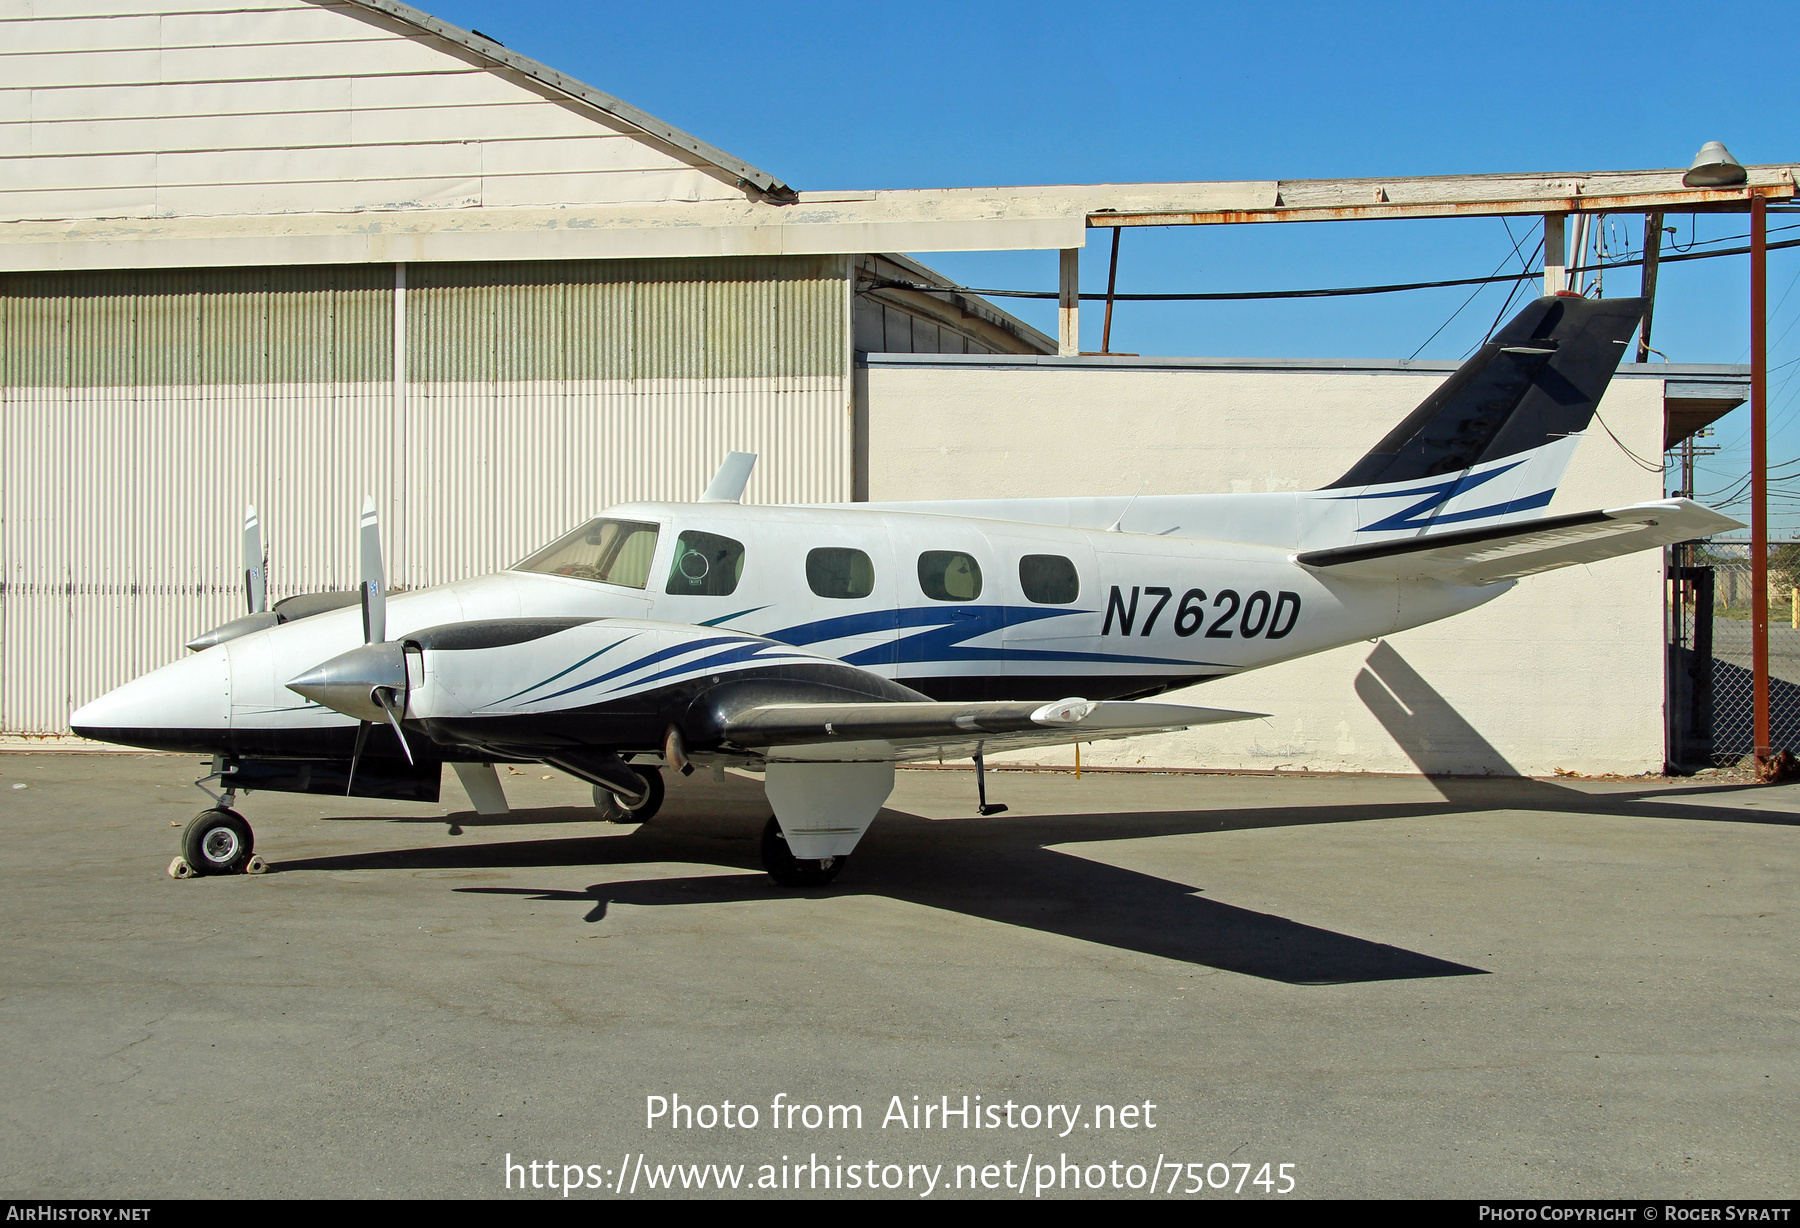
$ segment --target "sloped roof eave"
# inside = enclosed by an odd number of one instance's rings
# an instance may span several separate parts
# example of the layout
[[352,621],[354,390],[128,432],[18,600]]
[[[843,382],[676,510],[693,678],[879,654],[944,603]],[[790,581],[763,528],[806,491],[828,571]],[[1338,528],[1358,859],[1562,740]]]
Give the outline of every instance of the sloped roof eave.
[[459,28],[396,0],[312,0],[321,4],[346,4],[394,19],[464,48],[496,65],[523,75],[618,120],[661,143],[683,151],[763,194],[775,203],[789,203],[796,199],[796,191],[774,176],[627,103],[541,63],[518,54],[487,38]]

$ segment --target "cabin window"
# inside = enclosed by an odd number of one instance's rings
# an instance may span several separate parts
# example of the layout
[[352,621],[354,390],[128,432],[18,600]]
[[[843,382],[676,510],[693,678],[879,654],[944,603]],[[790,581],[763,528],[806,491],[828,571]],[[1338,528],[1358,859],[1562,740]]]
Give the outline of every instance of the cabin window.
[[735,539],[695,530],[686,530],[677,537],[665,592],[676,595],[722,596],[734,593],[743,570],[744,546]]
[[1080,588],[1078,574],[1072,561],[1066,557],[1053,555],[1026,555],[1021,558],[1019,568],[1021,590],[1029,601],[1039,604],[1068,604],[1078,600]]
[[855,548],[823,547],[811,550],[807,555],[805,567],[808,584],[812,592],[820,597],[838,599],[856,599],[870,596],[874,586],[874,567],[869,555]]
[[593,520],[518,564],[514,570],[572,577],[642,589],[646,588],[658,538],[658,525],[651,523],[601,518]]
[[921,589],[928,598],[939,601],[973,601],[980,596],[982,589],[981,569],[977,561],[967,553],[944,551],[927,551],[920,555],[918,561],[918,576]]

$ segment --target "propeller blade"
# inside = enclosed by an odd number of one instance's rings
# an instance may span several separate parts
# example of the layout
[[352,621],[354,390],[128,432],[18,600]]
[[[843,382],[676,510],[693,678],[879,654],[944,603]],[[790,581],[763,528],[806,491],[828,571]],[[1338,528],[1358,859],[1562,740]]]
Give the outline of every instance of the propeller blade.
[[365,638],[366,644],[386,641],[385,613],[385,584],[379,527],[374,500],[371,496],[366,498],[361,515],[359,534],[360,556],[360,580]]
[[396,710],[397,706],[392,691],[387,688],[377,688],[374,692],[374,697],[380,705],[394,731],[409,764],[415,763],[405,736]]
[[265,612],[268,608],[266,582],[266,555],[262,546],[260,524],[255,508],[247,505],[243,531],[244,569],[249,612],[253,614]]
[[351,796],[356,772],[360,759],[365,747],[371,726],[368,721],[360,722],[346,785],[345,797]]

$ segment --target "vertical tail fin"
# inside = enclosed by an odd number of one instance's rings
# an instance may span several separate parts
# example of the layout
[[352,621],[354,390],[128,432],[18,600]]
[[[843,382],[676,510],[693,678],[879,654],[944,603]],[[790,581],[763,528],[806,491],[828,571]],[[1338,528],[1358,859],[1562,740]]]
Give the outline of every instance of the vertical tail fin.
[[1536,516],[1550,501],[1578,437],[1588,426],[1645,308],[1645,299],[1591,299],[1553,295],[1529,304],[1342,477],[1319,492],[1328,499],[1355,501],[1407,500],[1406,504],[1360,508],[1354,533],[1412,534],[1447,524],[1497,523]]

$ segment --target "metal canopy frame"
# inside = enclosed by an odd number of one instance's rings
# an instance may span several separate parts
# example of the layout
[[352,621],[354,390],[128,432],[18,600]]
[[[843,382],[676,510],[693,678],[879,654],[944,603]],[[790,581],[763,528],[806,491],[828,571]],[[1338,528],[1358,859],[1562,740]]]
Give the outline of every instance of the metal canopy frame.
[[[1768,554],[1767,217],[1769,203],[1794,200],[1795,178],[1792,166],[1747,166],[1744,184],[1727,187],[1689,187],[1681,182],[1683,172],[1674,169],[1566,177],[1532,176],[1431,177],[1426,179],[1306,181],[1275,185],[1268,199],[1246,208],[1103,207],[1087,214],[1088,228],[1113,229],[1102,353],[1109,351],[1120,234],[1126,227],[1540,215],[1544,226],[1544,294],[1569,293],[1565,224],[1570,215],[1644,213],[1646,237],[1642,295],[1654,301],[1661,219],[1668,212],[1748,212],[1750,216],[1750,325],[1752,645],[1754,760],[1758,780],[1776,781],[1795,765],[1776,761],[1788,748],[1773,748],[1770,707]],[[1079,249],[1064,249],[1059,266],[1059,353],[1079,354]],[[1647,310],[1640,329],[1638,361],[1647,360],[1652,314]]]
[[1500,174],[1359,179],[1277,181],[1266,185],[1129,185],[1121,193],[1148,196],[1159,186],[1171,195],[1197,187],[1265,189],[1267,200],[1251,207],[1201,209],[1157,208],[1152,201],[1090,210],[1086,219],[1091,228],[1464,217],[1669,211],[1747,208],[1751,197],[1786,200],[1795,196],[1795,168],[1784,163],[1747,167],[1747,182],[1741,186],[1702,188],[1684,186],[1681,168],[1566,174]]

